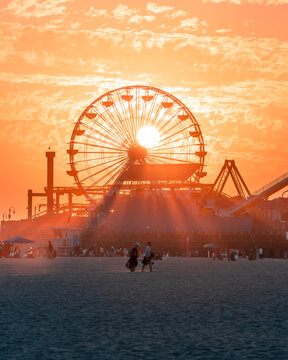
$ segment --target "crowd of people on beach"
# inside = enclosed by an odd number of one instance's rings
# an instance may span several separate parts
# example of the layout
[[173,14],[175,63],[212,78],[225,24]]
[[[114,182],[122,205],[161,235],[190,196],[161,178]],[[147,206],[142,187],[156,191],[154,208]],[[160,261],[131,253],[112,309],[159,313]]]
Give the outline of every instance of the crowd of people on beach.
[[[151,272],[154,260],[164,260],[170,257],[206,257],[221,261],[225,260],[232,261],[236,261],[240,259],[255,260],[269,257],[269,249],[253,246],[244,249],[238,248],[223,248],[219,246],[211,247],[215,245],[210,243],[208,249],[205,245],[194,249],[180,250],[165,248],[159,249],[159,244],[156,245],[156,252],[152,251],[152,245],[151,241],[147,241],[147,245],[141,252],[141,246],[142,240],[138,240],[133,247],[119,247],[108,244],[101,243],[91,245],[86,248],[81,248],[80,243],[73,248],[56,248],[52,241],[48,241],[47,246],[39,246],[27,251],[21,252],[19,246],[13,246],[9,243],[0,243],[0,257],[19,258],[29,258],[40,257],[52,260],[57,256],[85,257],[122,257],[129,258],[125,265],[131,272],[135,271],[138,265],[139,257],[141,257],[141,263],[143,272],[147,266]],[[288,254],[287,249],[284,249],[280,257],[288,260]]]
[[236,261],[240,258],[244,258],[250,260],[254,260],[258,259],[262,260],[264,256],[264,253],[263,248],[255,248],[251,247],[248,251],[244,251],[243,249],[232,249],[230,248],[222,250],[218,249],[212,249],[211,254],[209,250],[208,255],[208,257],[212,257],[213,260],[220,260],[222,261],[226,259],[229,261]]
[[[50,260],[54,260],[57,254],[56,250],[53,246],[51,241],[48,241],[48,246],[46,246],[39,248],[34,249],[32,248],[28,250],[25,251],[21,250],[19,246],[14,246],[10,243],[0,244],[0,259],[1,257],[12,258],[21,258],[25,257],[28,258],[41,257],[45,257],[49,259]],[[33,255],[34,252],[40,249],[41,249],[41,255],[35,256],[35,254]]]

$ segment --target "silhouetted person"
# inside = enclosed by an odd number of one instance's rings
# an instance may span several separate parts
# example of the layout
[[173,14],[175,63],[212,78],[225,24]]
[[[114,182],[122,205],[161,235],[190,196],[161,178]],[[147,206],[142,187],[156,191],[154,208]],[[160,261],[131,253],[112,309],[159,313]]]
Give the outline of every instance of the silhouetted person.
[[255,260],[256,258],[256,256],[255,249],[251,247],[251,248],[248,255],[248,259],[251,260]]
[[260,247],[258,251],[259,257],[261,259],[263,259],[263,249]]
[[20,256],[20,251],[19,247],[16,247],[14,251],[14,256],[15,258],[19,258]]
[[55,253],[54,247],[53,246],[51,242],[52,241],[49,241],[48,246],[48,259],[52,260],[54,259],[56,254]]
[[150,272],[152,272],[152,265],[151,248],[152,246],[150,240],[147,244],[145,251],[144,257],[142,261],[143,266],[142,267],[142,272],[143,272],[146,265],[149,265]]
[[140,243],[138,242],[136,242],[136,246],[131,249],[130,248],[129,255],[130,257],[125,266],[129,268],[131,272],[135,272],[136,268],[138,264],[138,247],[140,247]]
[[75,256],[79,256],[80,254],[80,246],[78,245],[76,245],[74,251]]

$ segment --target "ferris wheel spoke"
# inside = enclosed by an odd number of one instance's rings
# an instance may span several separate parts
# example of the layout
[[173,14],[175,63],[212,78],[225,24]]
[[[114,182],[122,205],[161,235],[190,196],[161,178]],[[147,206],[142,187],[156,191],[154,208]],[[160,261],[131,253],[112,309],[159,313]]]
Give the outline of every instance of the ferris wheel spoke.
[[[94,131],[94,133],[105,138],[107,140],[104,140],[98,137],[93,136],[89,134],[89,135],[84,133],[82,136],[88,139],[91,139],[96,141],[99,142],[113,146],[122,146],[122,144],[117,141],[117,142],[112,140],[114,139],[108,136],[109,135],[104,134],[97,130],[98,131]],[[108,139],[108,143],[107,141]],[[126,149],[127,151],[127,148]]]
[[[181,111],[181,108],[178,108],[166,121],[159,129],[159,132],[162,132],[169,123],[171,123],[172,119],[176,117],[175,116]],[[165,116],[158,122],[160,126],[161,121],[162,122],[164,122],[165,117],[166,119],[167,114],[165,114]],[[177,123],[177,125],[176,126],[180,124],[181,123]],[[162,133],[165,134],[165,132]],[[158,123],[157,126],[158,128]]]
[[[115,131],[114,134],[114,135],[121,140],[125,141],[125,138],[123,138],[119,137],[118,131],[119,132],[117,127],[114,126],[116,126],[113,120],[112,119],[112,123],[106,120],[108,119],[104,116],[103,115],[97,107],[95,110],[97,115],[101,118],[104,123],[109,124],[107,125],[111,128],[110,133],[112,129],[112,131]],[[109,133],[109,130],[108,131]]]
[[153,110],[156,103],[157,103],[158,93],[156,93],[156,96],[155,94],[152,100],[152,103],[148,112],[146,119],[144,119],[144,126],[149,126],[149,119],[151,118],[151,114],[153,114]]
[[[124,129],[128,136],[130,141],[130,145],[134,143],[135,141],[135,134],[134,127],[135,125],[133,119],[131,122],[130,109],[130,102],[133,100],[128,100],[128,106],[127,107],[126,105],[123,99],[123,95],[121,93],[117,93],[121,108],[124,115],[125,120],[123,123],[123,125]],[[128,107],[128,111],[127,113],[127,108]]]
[[[92,144],[88,142],[91,138],[90,137],[86,137],[85,146],[86,153],[88,149],[91,145],[92,146],[101,148],[101,152],[99,153],[103,154],[103,149],[116,150],[119,155],[124,155],[122,154],[126,152],[126,149],[122,149],[116,148],[113,144],[112,146],[114,147],[110,147],[110,144],[106,141],[103,139],[97,139],[98,144]],[[96,140],[94,137],[93,140]],[[105,153],[106,155],[106,150]]]
[[114,166],[122,162],[126,161],[126,159],[122,159],[118,161],[113,164],[108,166],[109,167],[104,167],[104,168],[92,174],[85,178],[81,179],[81,182],[85,181],[90,178],[92,178],[97,175],[101,174],[103,172],[108,170],[106,169],[109,169]]
[[[117,106],[114,103],[113,107],[114,107],[118,117],[120,123],[123,130],[126,135],[127,142],[128,146],[133,142],[130,131],[129,130],[125,125],[126,121],[128,118],[125,117],[126,113],[125,111],[124,113],[124,118],[123,120],[122,116],[119,111]],[[120,94],[118,90],[117,93],[117,95],[122,111],[124,106],[124,110],[125,110],[125,106],[123,102],[123,99],[121,93]],[[123,107],[121,106],[123,105]]]
[[[114,118],[114,117],[110,111],[108,107],[104,107],[103,102],[102,103],[102,107],[103,107],[106,114],[108,114],[108,115],[110,119],[113,123],[117,129],[118,134],[120,134],[120,136],[125,142],[127,138],[127,133],[121,124],[123,124],[122,120],[121,122],[121,116],[118,120]],[[114,101],[112,101],[113,105],[114,110],[116,106],[116,104],[115,106]],[[129,141],[128,142],[129,144]]]
[[157,101],[156,101],[159,96],[158,97],[158,93],[155,99],[155,101],[151,110],[152,110],[152,113],[150,114],[149,115],[147,126],[150,126],[150,122],[149,118],[150,119],[152,114],[154,114],[153,119],[158,116],[155,116],[156,113],[158,115],[161,109],[162,105],[163,99],[160,99],[160,101],[158,104]]
[[[115,135],[113,131],[112,132],[110,127],[110,130],[105,128],[106,127],[99,123],[96,123],[92,118],[93,123],[97,126],[98,126],[103,130],[104,130],[107,135],[109,135],[109,137],[105,135],[102,135],[112,140],[112,139],[121,146],[123,146],[123,139],[114,136]],[[81,121],[80,120],[80,124],[83,126],[96,133],[96,134],[100,134],[99,130],[96,129]]]
[[128,108],[129,114],[129,118],[132,119],[131,125],[132,123],[132,129],[133,139],[136,139],[136,130],[137,132],[136,127],[137,125],[135,119],[133,108],[131,104],[132,101],[128,101]]
[[[84,169],[78,170],[78,173],[88,170],[101,166],[103,166],[103,165],[101,162],[100,164],[92,165],[94,166],[87,167]],[[106,160],[105,165],[113,163],[117,163],[118,158],[117,160],[115,159],[111,160],[107,161]],[[88,160],[84,160],[84,161],[88,161],[89,159]],[[98,158],[97,160],[99,160]]]
[[[91,158],[75,161],[74,160],[74,164],[80,164],[85,162],[96,161],[103,159],[101,158],[103,157],[98,157],[96,158]],[[107,152],[105,152],[105,159],[119,158],[119,153],[116,154],[118,155],[114,155],[106,156]],[[98,152],[98,154],[102,154],[103,156],[103,152]],[[80,153],[79,151],[78,153]],[[84,153],[83,151],[82,153]]]
[[[127,137],[127,133],[125,131],[122,126],[118,125],[121,124],[121,119],[118,119],[118,123],[117,121],[114,117],[110,110],[109,111],[108,106],[105,110],[105,111],[109,116],[109,117],[113,122],[117,128],[118,131],[121,136],[124,140],[125,141]],[[117,105],[113,105],[114,108]]]
[[130,144],[134,143],[133,134],[131,136],[131,129],[128,128],[126,124],[130,123],[129,122],[129,118],[126,111],[125,106],[125,104],[122,97],[121,93],[117,91],[117,94],[121,109],[124,116],[124,121],[122,121],[122,125],[124,130],[125,131],[127,136],[130,141]]
[[[186,138],[181,138],[173,139],[172,141],[166,140],[168,141],[164,143],[156,149],[157,148],[153,149],[152,153],[157,153],[159,151],[167,150],[168,146],[170,151],[171,150],[175,149],[191,147],[193,144],[178,145],[173,147],[171,147],[171,144],[176,142],[180,142],[188,138],[189,137],[184,137]],[[149,150],[150,152],[150,149]]]
[[[126,164],[127,166],[127,161],[125,165],[122,164],[118,166],[109,173],[110,175],[114,170],[114,174],[110,176],[102,186],[103,187],[105,188],[116,176],[120,174],[123,169],[124,171]],[[98,181],[96,182],[95,182],[86,189],[87,190],[89,190],[96,185]],[[106,178],[107,178],[107,174],[105,175],[98,180],[101,181]],[[96,194],[91,198],[93,199],[96,195]]]
[[[152,119],[151,120],[149,124],[149,126],[154,126],[154,124],[156,121],[160,112],[161,112],[162,106],[162,102],[165,102],[166,97],[164,97],[156,109]],[[170,111],[170,109],[168,109],[164,112],[169,111]]]
[[[146,109],[147,107],[148,101],[144,101],[144,105],[141,116],[139,123],[139,128],[142,128],[144,125],[144,121],[146,113]],[[147,96],[149,95],[145,95],[143,96]]]
[[138,126],[137,111],[137,91],[135,97],[135,102],[130,101],[128,104],[129,112],[131,114],[134,131],[133,136],[133,138],[136,142],[137,132],[139,130]]
[[[178,107],[176,110],[171,116],[171,114],[172,107],[170,108],[170,107],[165,110],[163,115],[157,121],[158,113],[154,118],[152,124],[155,128],[156,127],[160,133],[163,127],[164,126],[159,127],[162,122],[163,122],[167,115],[170,115],[169,119],[167,121],[168,124],[173,118],[180,110]],[[160,109],[163,105],[161,104],[165,102],[168,100],[169,102],[169,97],[165,96],[161,103],[159,107]],[[173,102],[173,106],[174,104],[174,100]]]
[[[104,186],[107,186],[117,175],[117,178],[124,172],[127,167],[128,163],[127,161],[125,164],[122,164],[117,167],[117,169],[114,169],[114,174],[112,174],[110,178],[105,182]],[[110,175],[112,172],[111,170]],[[114,182],[113,186],[115,184]]]
[[[173,126],[172,126],[164,131],[162,134],[163,135],[165,135],[171,132],[175,127],[179,126],[181,130],[180,131],[179,133],[183,131],[184,131],[181,124],[179,123],[181,122],[177,122],[177,119],[176,121]],[[188,128],[192,126],[193,126],[193,124],[189,124]],[[169,124],[170,121],[168,122],[167,121],[165,127],[168,123]]]
[[154,156],[158,156],[159,154],[162,155],[167,155],[167,154],[172,156],[173,155],[181,156],[182,155],[191,155],[193,154],[189,152],[185,153],[178,153],[174,154],[176,153],[166,152],[159,152],[155,153],[152,153],[148,155]]
[[[124,150],[119,148],[113,147],[111,147],[100,145],[88,143],[84,142],[86,143],[76,141],[72,142],[75,144],[88,146],[101,148],[105,149],[114,150],[118,150],[121,154]],[[87,152],[86,150],[85,152]]]
[[[107,144],[107,140],[101,139],[102,138],[97,138],[94,136],[83,134],[85,135],[81,135],[87,140],[85,140],[85,144],[87,144],[89,139],[92,140],[94,140],[99,143],[107,145],[110,145],[114,147],[114,149],[116,149],[114,144],[109,143],[109,141]],[[89,145],[91,145],[90,142]],[[124,149],[123,150],[124,152]]]
[[135,138],[136,140],[137,133],[139,129],[139,123],[138,108],[139,98],[138,93],[138,89],[136,88],[135,102],[133,104],[132,108],[135,120],[135,126],[136,130],[135,134]]
[[[103,151],[78,151],[77,154],[103,154]],[[105,155],[108,154],[118,154],[118,155],[122,153],[123,152],[115,151],[105,151]]]
[[136,118],[137,126],[137,130],[138,132],[141,127],[140,120],[140,93],[141,93],[140,89],[136,88]]
[[158,145],[154,146],[148,149],[150,150],[160,147],[161,147],[164,142],[172,137],[181,133],[188,129],[192,126],[193,126],[193,124],[189,124],[187,127],[176,132],[160,140]]
[[147,155],[153,158],[157,158],[164,159],[171,161],[176,161],[185,163],[189,163],[187,161],[183,160],[170,157],[161,156],[155,155]]
[[[127,106],[123,103],[123,106],[127,120],[127,127],[129,123],[129,125],[132,143],[134,143],[136,138],[136,129],[137,125],[135,120],[133,108],[132,103],[132,99],[127,102]],[[128,113],[127,111],[128,108]],[[121,101],[123,102],[123,100]],[[137,97],[137,94],[136,95]],[[122,97],[121,98],[122,100]]]
[[165,110],[163,115],[160,118],[160,120],[159,118],[157,122],[157,116],[155,116],[151,123],[151,126],[153,126],[158,129],[161,130],[161,128],[159,128],[159,124],[161,124],[161,123],[166,116],[168,113],[169,115],[169,113],[171,109],[169,109],[169,108]]
[[171,147],[170,144],[175,143],[173,142],[179,141],[179,142],[186,139],[190,137],[190,135],[184,138],[178,138],[172,141],[166,143],[165,146],[162,147],[154,151],[161,151],[163,149],[167,149],[167,145],[169,145],[169,149],[171,150],[173,149],[186,148],[193,145],[194,144],[188,144],[175,146]]

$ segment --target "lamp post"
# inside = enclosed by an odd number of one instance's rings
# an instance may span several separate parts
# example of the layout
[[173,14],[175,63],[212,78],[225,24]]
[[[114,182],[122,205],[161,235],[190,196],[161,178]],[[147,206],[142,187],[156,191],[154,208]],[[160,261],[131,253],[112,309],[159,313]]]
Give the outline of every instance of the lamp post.
[[[285,239],[288,240],[287,222],[287,218],[286,216],[283,220],[283,210],[282,213],[282,221],[284,222],[283,225],[284,230],[285,234]],[[287,193],[288,193],[288,189],[286,190],[282,193],[282,198],[287,198],[283,196]],[[282,206],[284,207],[284,203]]]
[[12,216],[11,213],[12,208],[13,210],[13,214],[15,214],[15,208],[16,207],[12,206],[9,208],[8,219],[10,221]]
[[37,203],[34,207],[34,217],[36,217],[37,207],[38,206],[40,205],[38,204]]

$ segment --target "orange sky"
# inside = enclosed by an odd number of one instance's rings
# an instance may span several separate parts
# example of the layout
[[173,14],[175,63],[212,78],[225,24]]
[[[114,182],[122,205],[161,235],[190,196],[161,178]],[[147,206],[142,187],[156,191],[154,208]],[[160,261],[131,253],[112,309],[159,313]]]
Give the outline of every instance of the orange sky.
[[124,85],[139,84],[155,86],[173,94],[188,106],[200,124],[207,146],[206,168],[209,173],[204,182],[213,182],[225,158],[234,159],[249,187],[253,191],[288,170],[287,164],[288,104],[288,0],[192,0],[138,1],[58,0],[1,0],[0,25],[0,119],[1,123],[0,162],[1,167],[0,188],[0,215],[7,214],[10,206],[16,207],[16,217],[26,217],[27,189],[42,191],[46,181],[46,165],[45,152],[49,146],[56,151],[55,185],[72,185],[72,180],[66,174],[68,158],[66,152],[74,123],[84,108],[104,92]]

